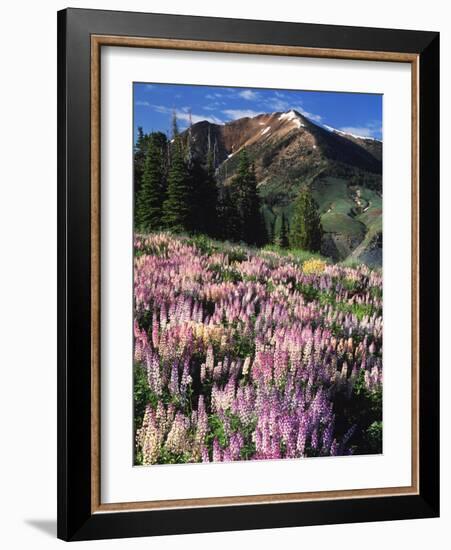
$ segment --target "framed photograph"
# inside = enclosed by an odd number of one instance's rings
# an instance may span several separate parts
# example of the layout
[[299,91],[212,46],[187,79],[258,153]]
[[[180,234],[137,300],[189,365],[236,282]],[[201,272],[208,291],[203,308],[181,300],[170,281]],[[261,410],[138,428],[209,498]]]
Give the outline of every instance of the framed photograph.
[[438,208],[439,192],[439,34],[431,32],[69,9],[58,13],[59,366],[58,371],[58,537],[75,540],[433,517],[439,514]]

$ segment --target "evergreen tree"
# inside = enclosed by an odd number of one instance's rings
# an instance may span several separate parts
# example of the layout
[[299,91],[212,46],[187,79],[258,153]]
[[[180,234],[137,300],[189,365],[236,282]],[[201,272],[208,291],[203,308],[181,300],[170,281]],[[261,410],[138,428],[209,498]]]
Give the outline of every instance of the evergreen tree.
[[317,204],[307,186],[302,186],[295,202],[293,214],[291,222],[290,237],[290,244],[292,247],[315,252],[320,250],[322,237],[323,232]]
[[204,201],[206,172],[199,159],[195,158],[190,158],[188,163],[186,163],[189,208],[190,212],[187,229],[196,233],[207,233],[205,219],[206,215]]
[[[158,132],[153,132],[149,134],[148,139],[152,139],[157,147],[160,149],[163,159],[166,157],[165,153],[167,145],[167,138],[166,134],[160,131],[156,131]],[[166,164],[165,161],[164,164]]]
[[217,211],[217,218],[218,222],[217,229],[217,236],[222,239],[237,242],[241,239],[241,220],[239,212],[237,208],[236,191],[232,185],[222,186],[219,196]]
[[218,200],[218,192],[215,174],[215,169],[214,165],[213,152],[209,151],[207,155],[206,164],[206,170],[203,189],[204,220],[205,226],[205,232],[211,236],[217,236],[217,230],[218,220],[217,216]]
[[257,184],[254,166],[250,161],[246,149],[243,149],[240,154],[238,172],[233,180],[232,185],[236,189],[237,201],[237,206],[240,218],[240,239],[249,244],[259,245],[266,241],[266,231],[260,209],[260,199],[257,190]]
[[162,165],[163,179],[166,183],[169,163],[167,154],[168,140],[166,134],[160,131],[156,131],[158,132],[153,132],[147,136],[148,140],[152,139],[157,147],[160,151],[162,160]]
[[284,213],[282,211],[282,216],[280,233],[281,247],[284,248],[288,248],[289,244],[289,230],[286,218]]
[[286,248],[289,246],[288,237],[288,229],[285,215],[282,211],[280,224],[275,240],[275,244],[280,247],[282,248]]
[[144,170],[144,164],[148,146],[149,136],[143,133],[143,127],[139,127],[137,139],[134,148],[134,194],[136,199],[139,192],[140,187]]
[[140,231],[147,232],[161,228],[162,222],[162,208],[165,190],[164,181],[164,172],[163,157],[164,145],[161,139],[161,134],[150,134],[144,164],[142,180],[136,203],[135,225]]
[[178,124],[176,112],[177,111],[173,110],[172,117],[171,125],[172,131],[172,139],[175,140],[178,138],[179,134]]
[[202,159],[194,153],[192,142],[191,132],[188,130],[188,139],[185,154],[187,169],[189,175],[190,197],[190,203],[191,213],[189,229],[192,231],[207,234],[211,236],[217,236],[217,207],[218,197],[212,151],[209,149],[206,156],[206,159]]
[[177,232],[189,230],[191,218],[190,189],[190,184],[188,175],[183,156],[182,145],[177,138],[171,150],[171,163],[168,174],[167,197],[163,204],[163,220],[164,224],[167,228]]
[[266,216],[268,217],[263,216],[264,221],[267,240],[268,242],[276,244],[276,224],[277,218],[270,210],[270,215]]

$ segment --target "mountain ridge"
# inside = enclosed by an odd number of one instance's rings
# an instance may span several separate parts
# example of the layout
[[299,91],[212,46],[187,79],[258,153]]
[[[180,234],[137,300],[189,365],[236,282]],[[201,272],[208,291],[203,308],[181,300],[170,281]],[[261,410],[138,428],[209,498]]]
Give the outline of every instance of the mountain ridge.
[[252,117],[243,117],[221,125],[201,120],[183,132],[190,142],[192,155],[205,159],[209,150],[213,152],[218,181],[223,185],[229,185],[238,169],[240,151],[245,147],[254,164],[267,232],[274,235],[283,213],[290,220],[293,202],[301,184],[309,185],[319,205],[322,222],[325,232],[321,251],[336,260],[351,259],[377,265],[382,263],[382,238],[381,234],[382,198],[382,141],[368,138],[321,126],[294,109],[284,112],[262,113]]

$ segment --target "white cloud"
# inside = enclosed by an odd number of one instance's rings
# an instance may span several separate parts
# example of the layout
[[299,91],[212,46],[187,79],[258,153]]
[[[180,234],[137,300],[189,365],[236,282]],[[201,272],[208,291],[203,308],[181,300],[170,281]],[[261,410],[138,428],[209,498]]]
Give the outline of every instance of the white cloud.
[[150,105],[151,104],[147,101],[143,101],[139,100],[135,102],[135,105],[138,106],[144,106],[149,107]]
[[222,111],[223,113],[229,117],[229,119],[237,119],[247,117],[252,118],[262,113],[248,109],[227,109]]
[[[219,119],[218,117],[211,115],[196,114],[192,113],[191,116],[191,120],[193,124],[203,121],[207,121],[211,123],[218,124],[223,124],[223,120]],[[190,114],[186,112],[179,112],[178,110],[176,114],[178,119],[189,123],[190,119]]]
[[146,89],[153,89],[154,87],[154,85],[150,84],[146,84]]
[[309,112],[305,110],[301,107],[294,107],[294,109],[301,113],[303,115],[307,118],[313,121],[317,122],[321,122],[322,118],[322,116]]
[[[217,124],[222,124],[225,122],[217,117],[213,115],[193,113],[192,112],[190,116],[190,107],[182,107],[175,110],[176,114],[177,120],[188,123],[190,122],[190,117],[193,124],[202,121],[206,121]],[[153,110],[160,113],[172,115],[174,109],[165,106],[157,105],[151,105]]]
[[275,97],[272,97],[265,101],[265,106],[273,111],[278,112],[285,112],[291,110],[295,110],[309,119],[316,122],[320,122],[322,119],[321,115],[316,114],[308,111],[304,109],[302,103],[294,104],[287,100],[285,94],[279,92],[275,92]]
[[258,93],[251,90],[243,90],[238,93],[238,96],[244,99],[249,100],[256,100],[259,96],[259,94]]
[[[281,92],[275,91],[273,95],[269,96],[265,101],[265,105],[275,111],[283,112],[281,111],[287,111],[294,108],[292,99],[286,94]],[[297,98],[296,101],[300,101]]]
[[266,102],[266,106],[272,110],[272,111],[281,112],[289,110],[289,103],[285,100],[278,98],[272,98]]
[[[264,102],[260,111],[252,109],[224,109],[220,112],[225,115],[225,120],[234,120],[246,117],[252,118],[260,114],[271,111],[285,112],[291,110],[297,111],[312,121],[319,122],[323,119],[321,116],[307,111],[300,105],[295,105],[277,98],[270,98],[272,99]],[[210,112],[205,114],[199,113],[191,113],[191,122],[196,123],[205,120],[217,124],[224,124],[224,119],[211,112],[217,111],[221,102],[214,101],[209,104],[204,106],[203,109]],[[138,101],[136,105],[148,106],[157,112],[171,115],[174,109],[166,106],[151,104],[147,102]],[[176,114],[179,121],[188,123],[190,118],[190,108],[186,106],[176,108]]]
[[173,112],[173,109],[171,109],[165,106],[157,105],[151,105],[152,109],[157,112],[162,113],[168,114]]
[[220,106],[224,104],[224,102],[214,101],[212,103],[208,104],[202,106],[203,109],[209,111],[217,111],[220,107]]
[[277,111],[286,111],[292,109],[300,110],[299,107],[293,107],[293,99],[299,104],[297,105],[302,105],[302,100],[293,97],[283,92],[275,91],[273,94],[265,99],[265,104],[270,107]]

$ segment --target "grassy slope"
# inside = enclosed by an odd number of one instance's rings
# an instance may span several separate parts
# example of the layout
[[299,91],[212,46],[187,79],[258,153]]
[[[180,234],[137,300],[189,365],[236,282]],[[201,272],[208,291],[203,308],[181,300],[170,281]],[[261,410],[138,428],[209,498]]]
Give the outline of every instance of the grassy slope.
[[[343,260],[352,251],[349,257],[356,258],[363,253],[374,237],[382,231],[382,198],[377,192],[362,186],[349,189],[346,179],[330,176],[315,180],[312,186],[313,196],[318,204],[324,232],[333,236],[339,236],[336,240],[336,247]],[[265,202],[262,210],[268,232],[278,232],[282,213],[290,220],[293,206],[293,202],[270,205]],[[360,208],[355,202],[357,188],[360,193]]]
[[[348,188],[346,180],[339,178],[327,177],[315,183],[313,192],[320,209],[323,228],[326,233],[337,234],[357,239],[360,243],[350,257],[357,258],[366,248],[378,233],[382,232],[382,197],[374,191],[363,187],[353,188],[353,192]],[[358,208],[353,195],[359,188],[361,208]],[[344,246],[341,251],[345,253]]]

